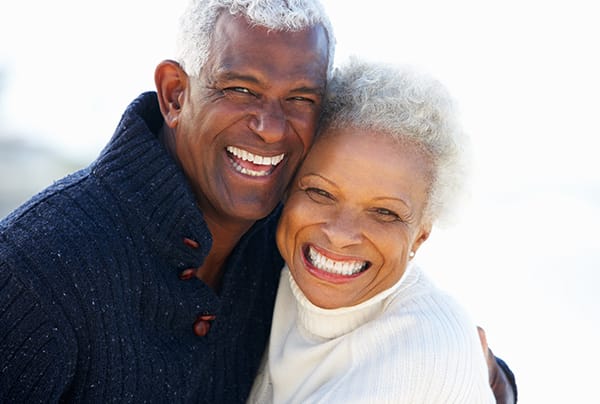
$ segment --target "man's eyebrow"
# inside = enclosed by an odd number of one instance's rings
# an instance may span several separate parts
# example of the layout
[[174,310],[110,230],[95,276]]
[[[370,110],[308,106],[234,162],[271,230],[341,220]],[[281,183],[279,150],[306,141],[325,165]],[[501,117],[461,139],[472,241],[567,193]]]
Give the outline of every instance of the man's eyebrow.
[[250,82],[257,84],[261,84],[258,78],[254,76],[245,74],[243,74],[231,71],[226,71],[221,77],[226,80],[238,80]]
[[[252,83],[258,85],[262,85],[261,80],[257,77],[252,75],[240,73],[232,71],[227,71],[222,74],[221,79],[224,80],[229,80],[233,81],[237,80]],[[325,85],[321,85],[316,82],[314,86],[302,85],[296,88],[294,88],[289,92],[297,93],[312,94],[320,96],[324,95],[325,89]]]

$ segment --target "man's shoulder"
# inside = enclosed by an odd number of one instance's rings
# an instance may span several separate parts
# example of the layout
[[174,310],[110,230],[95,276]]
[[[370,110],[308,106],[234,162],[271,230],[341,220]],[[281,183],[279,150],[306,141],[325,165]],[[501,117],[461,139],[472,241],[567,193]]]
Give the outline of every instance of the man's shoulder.
[[43,262],[52,262],[53,254],[68,253],[71,246],[77,243],[92,245],[91,236],[98,235],[111,225],[108,218],[111,214],[107,203],[99,204],[97,196],[102,194],[85,168],[64,178],[32,197],[0,222],[0,263],[23,263],[28,259],[35,263],[39,260]]
[[44,224],[51,225],[55,231],[59,230],[62,224],[68,224],[69,220],[63,220],[69,216],[76,215],[78,211],[84,210],[85,195],[93,196],[93,186],[90,182],[89,169],[84,169],[66,176],[33,196],[0,221],[0,231],[2,235],[26,230],[27,235],[40,231],[44,231]]

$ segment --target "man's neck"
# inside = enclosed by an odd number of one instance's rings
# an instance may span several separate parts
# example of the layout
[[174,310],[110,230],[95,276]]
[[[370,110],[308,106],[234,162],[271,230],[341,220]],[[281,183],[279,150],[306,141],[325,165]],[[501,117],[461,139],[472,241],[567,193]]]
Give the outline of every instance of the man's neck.
[[[199,206],[204,205],[201,209],[205,220],[213,240],[212,247],[203,264],[196,272],[196,276],[216,291],[220,290],[220,286],[225,263],[227,259],[241,238],[252,226],[254,222],[219,216],[217,211],[208,204],[202,204],[202,196],[196,192],[196,196]],[[159,133],[159,138],[166,148],[176,161],[179,161],[175,149],[175,139],[173,130],[163,125]],[[193,189],[195,184],[191,184]]]
[[213,241],[211,249],[202,266],[197,269],[196,276],[216,291],[219,290],[226,260],[229,256],[241,238],[252,226],[254,222],[229,222],[221,220],[215,220],[205,216],[206,223],[211,233]]

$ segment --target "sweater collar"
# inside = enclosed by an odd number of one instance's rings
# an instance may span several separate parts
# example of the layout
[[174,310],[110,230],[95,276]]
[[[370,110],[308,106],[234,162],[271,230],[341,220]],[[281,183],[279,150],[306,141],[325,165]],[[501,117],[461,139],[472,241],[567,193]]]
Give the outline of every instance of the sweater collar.
[[[157,134],[164,122],[155,92],[147,92],[142,94],[130,104],[124,113],[111,140],[91,167],[92,172],[104,185],[109,193],[120,201],[120,208],[124,209],[126,216],[132,218],[131,226],[141,226],[143,234],[172,267],[181,270],[192,267],[199,267],[212,246],[212,237],[197,203],[188,180],[183,171],[159,139]],[[280,212],[280,207],[268,216],[254,224],[241,241],[277,218]],[[185,238],[196,241],[199,245],[198,249],[191,248],[183,242]]]
[[409,265],[402,277],[396,284],[358,305],[333,309],[325,309],[312,304],[301,290],[293,278],[287,266],[285,268],[282,276],[287,276],[292,294],[295,298],[299,325],[315,338],[327,340],[337,338],[350,332],[371,321],[382,314],[398,293],[418,280],[418,272],[413,265]]
[[[93,173],[105,186],[110,193],[120,201],[120,206],[133,221],[130,225],[141,226],[144,235],[169,263],[180,269],[199,265],[212,246],[212,239],[200,211],[197,207],[193,193],[183,172],[159,139],[157,135],[163,123],[156,92],[148,92],[141,95],[130,104],[123,115],[111,140],[91,167]],[[189,238],[199,243],[200,248],[194,249],[184,244],[183,238]]]

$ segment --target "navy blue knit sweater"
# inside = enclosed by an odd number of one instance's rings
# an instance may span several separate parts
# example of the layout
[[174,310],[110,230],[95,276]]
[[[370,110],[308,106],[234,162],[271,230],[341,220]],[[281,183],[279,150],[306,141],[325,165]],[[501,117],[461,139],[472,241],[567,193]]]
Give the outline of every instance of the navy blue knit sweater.
[[[155,93],[145,93],[128,107],[111,141],[96,161],[86,168],[56,183],[32,199],[0,222],[0,402],[174,402],[243,402],[248,393],[268,339],[276,287],[282,262],[274,243],[274,231],[279,210],[257,224],[244,236],[227,262],[221,290],[218,295],[198,279],[181,280],[179,276],[184,269],[200,266],[211,246],[211,237],[183,173],[155,136],[163,122]],[[193,323],[200,314],[216,315],[206,336],[195,336]],[[199,247],[182,242],[186,238],[196,241]]]

